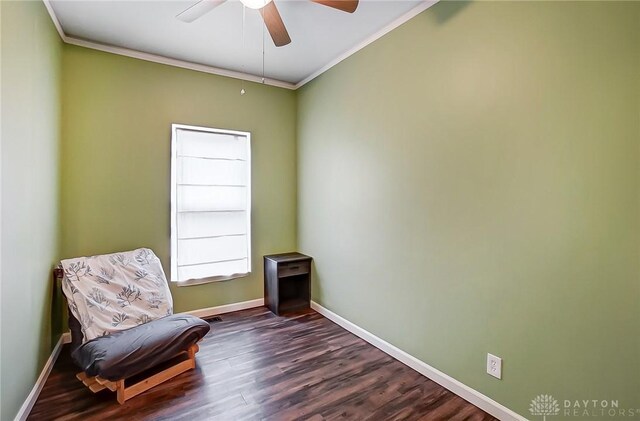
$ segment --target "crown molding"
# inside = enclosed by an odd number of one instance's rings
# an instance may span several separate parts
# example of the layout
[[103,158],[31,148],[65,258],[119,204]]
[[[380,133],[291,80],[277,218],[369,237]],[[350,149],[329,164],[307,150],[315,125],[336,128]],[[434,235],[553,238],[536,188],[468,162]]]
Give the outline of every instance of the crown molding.
[[262,77],[246,73],[229,70],[201,64],[180,60],[158,55],[125,48],[108,45],[67,36],[62,40],[69,44],[101,51],[124,56],[166,65],[207,73],[222,76],[254,82],[292,90],[295,89],[295,84],[268,78],[264,78],[264,83]]
[[367,38],[352,48],[346,51],[327,64],[297,83],[292,83],[269,78],[263,78],[259,76],[247,73],[234,71],[216,67],[144,52],[68,36],[65,32],[51,4],[51,0],[42,0],[62,41],[68,44],[152,62],[221,76],[244,80],[292,90],[296,90],[344,60],[437,3],[440,0],[423,0],[420,4]]
[[362,41],[352,48],[346,51],[330,62],[326,65],[311,74],[295,85],[295,89],[298,89],[349,57],[398,27],[429,8],[438,2],[440,0],[423,0],[420,4]]
[[43,0],[43,2],[48,12],[57,31],[59,35],[63,42],[66,42],[66,36],[58,18],[57,17],[49,0]]
[[219,68],[212,66],[181,60],[159,55],[121,47],[86,40],[66,35],[52,6],[50,0],[42,0],[62,41],[68,44],[124,56],[161,64],[227,77],[249,81],[292,90],[296,89],[295,84],[270,78],[264,78],[264,82],[261,76]]

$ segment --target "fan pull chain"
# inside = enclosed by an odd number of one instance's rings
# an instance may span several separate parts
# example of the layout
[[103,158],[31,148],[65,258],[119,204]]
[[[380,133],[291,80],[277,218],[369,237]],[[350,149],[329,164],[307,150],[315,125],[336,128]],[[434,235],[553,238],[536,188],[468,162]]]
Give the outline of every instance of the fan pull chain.
[[263,24],[262,27],[262,82],[264,85],[265,81],[265,28],[266,24]]
[[[245,57],[243,57],[242,64],[242,70],[244,74],[245,66],[246,54],[245,43],[245,25],[246,11],[246,7],[243,3],[242,9],[243,7],[242,20],[242,53]],[[245,94],[246,90],[245,91],[244,86],[245,82],[244,79],[241,79],[241,87],[240,94],[241,96]]]

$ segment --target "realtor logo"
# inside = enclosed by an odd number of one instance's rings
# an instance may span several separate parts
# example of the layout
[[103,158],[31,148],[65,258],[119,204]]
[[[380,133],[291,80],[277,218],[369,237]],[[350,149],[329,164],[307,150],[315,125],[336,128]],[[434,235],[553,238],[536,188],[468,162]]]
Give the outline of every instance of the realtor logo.
[[543,416],[543,421],[546,421],[546,416],[550,416],[557,415],[560,411],[560,407],[557,400],[550,395],[540,395],[531,401],[529,410],[532,415]]

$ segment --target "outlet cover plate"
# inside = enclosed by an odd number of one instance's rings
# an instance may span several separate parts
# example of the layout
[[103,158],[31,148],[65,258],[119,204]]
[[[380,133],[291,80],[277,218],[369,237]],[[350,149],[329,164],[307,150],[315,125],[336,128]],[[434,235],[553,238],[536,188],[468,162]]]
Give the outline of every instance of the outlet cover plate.
[[489,353],[487,355],[487,366],[486,370],[488,374],[497,378],[501,380],[502,372],[502,359]]

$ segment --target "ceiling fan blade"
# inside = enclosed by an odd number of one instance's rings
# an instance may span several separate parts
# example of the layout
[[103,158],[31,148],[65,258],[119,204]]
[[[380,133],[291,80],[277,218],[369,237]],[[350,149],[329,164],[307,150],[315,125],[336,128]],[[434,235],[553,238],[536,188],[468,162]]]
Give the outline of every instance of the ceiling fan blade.
[[314,2],[320,4],[340,10],[345,12],[352,13],[357,9],[360,0],[311,0]]
[[190,23],[204,15],[212,10],[226,1],[227,0],[201,0],[188,8],[177,15],[176,14],[176,18],[184,22]]
[[291,40],[274,1],[270,1],[267,5],[260,9],[264,22],[276,46],[279,47],[289,44]]

